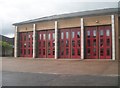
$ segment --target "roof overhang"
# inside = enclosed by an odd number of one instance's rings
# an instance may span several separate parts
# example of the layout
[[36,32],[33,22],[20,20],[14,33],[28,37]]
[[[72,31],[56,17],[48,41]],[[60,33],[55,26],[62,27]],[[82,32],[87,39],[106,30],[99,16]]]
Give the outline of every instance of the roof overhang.
[[64,14],[49,16],[40,18],[26,21],[21,22],[17,23],[12,24],[16,26],[20,25],[33,23],[47,21],[53,20],[64,19],[78,17],[85,17],[94,16],[105,15],[118,14],[118,8],[108,8],[106,9],[93,10],[87,11],[78,12],[72,13]]

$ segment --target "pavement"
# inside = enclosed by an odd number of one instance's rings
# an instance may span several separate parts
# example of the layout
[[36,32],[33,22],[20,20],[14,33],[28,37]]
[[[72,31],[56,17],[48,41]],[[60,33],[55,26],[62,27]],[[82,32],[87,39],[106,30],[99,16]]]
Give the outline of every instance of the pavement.
[[117,86],[118,84],[118,78],[115,76],[98,76],[82,75],[76,75],[60,74],[44,74],[23,72],[13,72],[3,71],[3,86]]
[[10,57],[6,57],[2,58],[2,70],[4,71],[23,72],[40,73],[57,74],[67,74],[78,75],[76,74],[81,75],[118,75],[118,63],[117,61],[107,60],[63,60],[47,59],[37,59],[25,58],[27,59],[21,58],[15,58],[17,59]]
[[5,57],[3,58],[2,59],[2,84],[5,86],[27,86],[66,86],[64,85],[71,86],[117,86],[118,84],[118,63],[117,61],[107,60],[68,60],[58,59],[60,60],[50,59],[43,59],[21,58]]

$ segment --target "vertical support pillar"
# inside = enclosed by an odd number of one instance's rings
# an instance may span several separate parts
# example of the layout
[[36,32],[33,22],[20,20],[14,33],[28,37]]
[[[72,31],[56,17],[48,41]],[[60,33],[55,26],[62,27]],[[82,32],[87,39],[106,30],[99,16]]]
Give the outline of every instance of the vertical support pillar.
[[59,58],[58,57],[58,23],[59,22],[55,21],[55,59]]
[[115,20],[114,22],[115,18],[114,15],[111,15],[111,19],[112,27],[112,60],[115,60]]
[[33,25],[33,58],[37,57],[36,56],[36,30],[35,29],[36,25],[34,23]]
[[84,21],[82,17],[81,20],[81,59],[84,59]]
[[15,26],[15,34],[14,47],[14,57],[18,57],[18,28],[19,27]]

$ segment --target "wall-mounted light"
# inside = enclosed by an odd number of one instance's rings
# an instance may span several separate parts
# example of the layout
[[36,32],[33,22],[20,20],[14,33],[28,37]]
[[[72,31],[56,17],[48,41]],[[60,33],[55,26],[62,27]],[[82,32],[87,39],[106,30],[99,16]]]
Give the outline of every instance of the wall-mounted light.
[[98,19],[96,22],[97,23],[99,23]]

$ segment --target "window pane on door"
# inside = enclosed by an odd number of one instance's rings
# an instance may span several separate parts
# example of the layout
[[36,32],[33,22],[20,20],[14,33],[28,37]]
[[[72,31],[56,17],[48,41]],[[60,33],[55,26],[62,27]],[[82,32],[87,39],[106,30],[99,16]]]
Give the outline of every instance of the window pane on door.
[[30,49],[28,49],[28,53],[30,56]]
[[41,41],[41,34],[39,34],[39,38]]
[[48,40],[50,40],[50,32],[48,35]]
[[24,47],[26,47],[26,43],[24,43]]
[[64,33],[62,31],[61,35],[61,39],[65,38],[64,37]]
[[77,55],[80,56],[80,49],[77,49]]
[[52,42],[53,48],[55,45],[55,41]]
[[55,55],[55,50],[53,48],[53,55]]
[[88,48],[87,53],[88,56],[90,56],[90,51],[91,53],[90,48]]
[[103,39],[100,39],[100,46],[103,47]]
[[75,51],[73,47],[72,50],[72,55],[75,55]]
[[64,46],[64,41],[62,39],[61,44],[61,46]]
[[94,48],[93,51],[94,54],[92,55],[96,56],[96,48]]
[[93,36],[96,37],[96,30],[93,30]]
[[46,38],[46,35],[44,33],[43,35],[43,40],[47,39]]
[[39,42],[39,46],[41,46],[41,42]]
[[68,39],[69,35],[68,31],[67,33],[66,31],[66,39]]
[[48,42],[48,47],[50,47],[50,42]]
[[72,38],[74,38],[75,34],[76,33],[72,32]]
[[96,46],[96,39],[94,39],[93,42],[93,46]]
[[22,55],[22,49],[20,50],[21,52]]
[[77,32],[77,38],[80,38],[80,32]]
[[100,56],[103,56],[104,51],[103,47],[101,50],[100,48]]
[[50,55],[50,49],[48,49],[48,55]]
[[76,41],[72,40],[72,46],[75,47],[75,42]]
[[80,48],[80,40],[79,41],[78,39],[77,44]]
[[45,41],[43,41],[43,47],[45,47]]
[[69,53],[69,49],[66,49],[66,55],[70,54]]
[[33,39],[33,34],[32,36],[32,41]]
[[26,49],[24,49],[24,55],[26,55]]
[[61,55],[64,55],[64,49],[62,47],[61,51]]
[[41,49],[39,49],[39,53],[41,56]]
[[66,41],[66,47],[70,46],[69,45],[69,41],[67,39]]
[[43,49],[43,55],[45,55],[45,49]]
[[107,49],[107,56],[110,56],[110,49]]
[[88,46],[90,46],[90,39],[88,39],[87,42]]
[[106,30],[106,36],[110,36],[110,30]]
[[28,37],[30,41],[31,36],[30,33],[28,36]]
[[30,47],[30,42],[28,42],[28,47]]
[[26,36],[24,36],[24,40],[26,40]]
[[90,37],[90,31],[88,29],[87,34],[87,36]]
[[103,36],[104,35],[104,31],[102,30],[100,30],[100,36]]
[[53,39],[55,39],[55,33],[52,34]]
[[111,45],[110,44],[110,39],[107,39],[107,46]]

